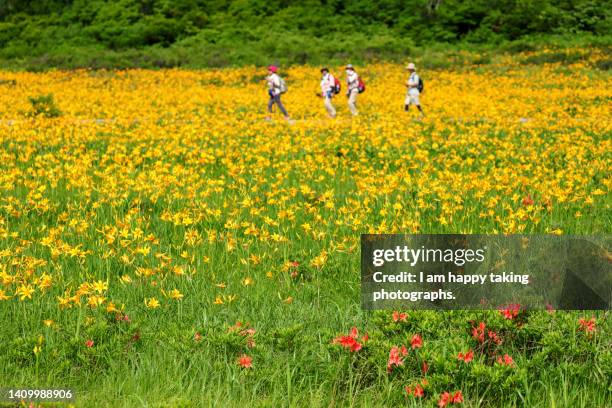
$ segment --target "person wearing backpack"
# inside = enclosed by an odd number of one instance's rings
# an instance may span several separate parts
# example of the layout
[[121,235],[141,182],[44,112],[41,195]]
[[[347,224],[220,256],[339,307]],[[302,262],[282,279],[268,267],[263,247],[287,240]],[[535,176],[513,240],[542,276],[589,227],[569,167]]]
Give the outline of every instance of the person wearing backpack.
[[330,73],[328,68],[325,67],[321,69],[322,78],[320,83],[321,89],[321,96],[324,100],[324,105],[327,111],[328,115],[332,118],[336,118],[336,110],[332,103],[332,97],[340,92],[340,82]]
[[357,106],[356,108],[357,99],[357,95],[365,90],[363,83],[351,64],[346,65],[347,85],[347,89],[348,105],[352,115],[354,116],[358,115]]
[[[287,87],[283,79],[277,74],[278,67],[274,65],[270,65],[268,68],[268,75],[266,79],[268,86],[268,93],[269,97],[268,106],[268,110],[269,114],[273,113],[273,105],[276,104],[286,119],[289,120],[289,116],[286,110],[281,101],[281,95],[287,92]],[[267,120],[271,120],[271,116],[268,114]]]
[[409,77],[405,85],[408,89],[407,94],[405,99],[404,110],[408,111],[411,104],[414,104],[420,112],[420,118],[423,118],[424,114],[422,108],[420,104],[419,96],[423,89],[423,83],[421,79],[416,72],[416,68],[414,63],[409,63],[406,68],[410,73]]

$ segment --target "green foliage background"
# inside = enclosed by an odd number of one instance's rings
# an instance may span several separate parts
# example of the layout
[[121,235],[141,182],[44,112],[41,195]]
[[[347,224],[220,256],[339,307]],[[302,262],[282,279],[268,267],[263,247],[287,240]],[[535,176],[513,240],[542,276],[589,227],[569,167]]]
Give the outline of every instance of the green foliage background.
[[65,68],[88,67],[98,68],[187,66],[192,67],[215,67],[247,64],[264,65],[271,62],[290,64],[378,60],[397,60],[441,44],[498,48],[521,51],[550,40],[551,36],[572,42],[579,38],[609,45],[611,2],[592,0],[542,0],[538,1],[506,0],[213,0],[0,0],[0,66],[33,69],[56,67]]

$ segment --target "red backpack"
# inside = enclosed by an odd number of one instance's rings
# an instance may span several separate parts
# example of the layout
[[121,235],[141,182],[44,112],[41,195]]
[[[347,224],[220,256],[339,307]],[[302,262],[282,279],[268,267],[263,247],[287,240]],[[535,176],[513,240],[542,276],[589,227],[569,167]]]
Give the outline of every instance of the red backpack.
[[334,79],[334,85],[332,89],[334,94],[339,94],[341,90],[341,84],[338,78],[337,77],[333,77]]
[[366,88],[365,84],[360,75],[358,78],[358,93],[362,93],[365,92]]

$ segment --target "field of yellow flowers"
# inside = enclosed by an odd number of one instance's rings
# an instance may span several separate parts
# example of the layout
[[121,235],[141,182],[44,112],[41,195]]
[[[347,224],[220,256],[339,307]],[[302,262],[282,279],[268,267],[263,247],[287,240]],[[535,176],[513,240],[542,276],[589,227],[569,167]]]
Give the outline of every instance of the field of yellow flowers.
[[359,116],[351,120],[343,93],[334,100],[339,112],[337,120],[327,119],[318,92],[318,67],[296,67],[281,71],[289,87],[284,103],[295,123],[286,123],[277,111],[272,121],[265,121],[267,97],[262,69],[89,71],[33,73],[0,71],[0,387],[74,388],[77,406],[183,406],[515,406],[604,407],[612,402],[612,358],[609,319],[607,313],[546,311],[436,312],[391,311],[371,313],[360,310],[359,238],[361,233],[611,233],[611,74],[591,67],[606,56],[594,51],[587,61],[573,64],[520,65],[515,55],[486,66],[456,66],[451,70],[419,71],[426,84],[421,100],[427,116],[419,122],[416,111],[403,112],[406,73],[401,65],[375,64],[359,69],[368,87],[358,100]]

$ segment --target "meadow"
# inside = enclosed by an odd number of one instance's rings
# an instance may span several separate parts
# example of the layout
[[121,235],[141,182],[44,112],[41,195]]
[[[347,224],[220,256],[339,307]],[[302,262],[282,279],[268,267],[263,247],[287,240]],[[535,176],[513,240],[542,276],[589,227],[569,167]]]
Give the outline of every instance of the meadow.
[[608,57],[601,51],[587,49],[575,63],[529,64],[531,58],[546,58],[546,51],[507,56],[489,64],[449,63],[450,68],[418,71],[426,83],[421,100],[427,116],[419,122],[416,111],[403,112],[406,72],[400,64],[376,63],[357,68],[368,86],[357,102],[361,115],[351,119],[342,93],[334,100],[340,117],[327,119],[318,91],[318,67],[298,66],[280,70],[290,88],[283,101],[295,123],[287,124],[277,112],[270,122],[264,120],[267,99],[262,68],[249,67],[212,70],[163,70],[0,72],[0,369],[0,387],[74,388],[78,407],[327,406],[458,406],[603,407],[612,405],[612,363],[609,313],[511,310],[435,312],[427,311],[361,311],[359,239],[361,233],[443,233],[610,234],[611,112],[612,89],[609,72],[596,68]]

